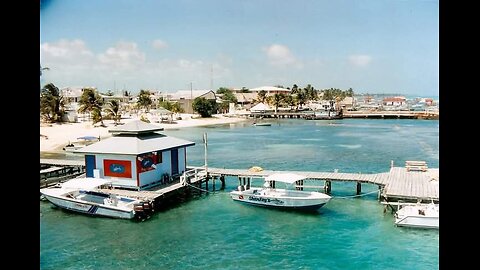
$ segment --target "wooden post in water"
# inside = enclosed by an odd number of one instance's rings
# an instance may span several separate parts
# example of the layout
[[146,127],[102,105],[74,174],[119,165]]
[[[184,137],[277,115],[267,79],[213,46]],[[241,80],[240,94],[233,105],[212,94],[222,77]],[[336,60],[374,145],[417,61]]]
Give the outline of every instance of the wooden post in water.
[[251,179],[249,176],[247,182],[247,187],[246,188],[247,190],[250,189]]
[[382,189],[380,185],[378,185],[378,189],[379,189],[378,193],[377,198],[380,202],[381,199],[381,189]]
[[239,186],[243,185],[242,184],[242,179],[239,175],[238,178],[239,182]]
[[217,177],[218,176],[213,176],[212,179],[212,190],[215,191],[215,181]]
[[325,180],[325,193],[330,194],[331,192],[331,181],[329,180]]
[[225,176],[223,175],[220,176],[221,186],[221,190],[225,189]]
[[356,182],[356,195],[360,195],[361,191],[361,182]]
[[205,180],[206,186],[205,188],[208,192],[208,182],[210,177],[207,171],[206,178],[206,182]]

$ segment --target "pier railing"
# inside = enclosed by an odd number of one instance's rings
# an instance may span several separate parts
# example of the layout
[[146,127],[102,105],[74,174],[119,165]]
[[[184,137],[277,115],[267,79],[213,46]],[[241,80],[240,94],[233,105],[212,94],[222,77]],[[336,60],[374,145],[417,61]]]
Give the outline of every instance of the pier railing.
[[182,176],[180,176],[180,183],[184,186],[186,186],[188,184],[195,183],[202,180],[206,177],[206,173],[204,173],[205,169],[202,167],[195,167],[189,170],[185,170]]

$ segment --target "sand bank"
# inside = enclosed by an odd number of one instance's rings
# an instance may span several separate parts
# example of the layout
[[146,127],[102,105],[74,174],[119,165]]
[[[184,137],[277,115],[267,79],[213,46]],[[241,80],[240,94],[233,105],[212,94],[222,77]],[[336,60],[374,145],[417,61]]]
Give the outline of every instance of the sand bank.
[[[61,151],[67,144],[72,143],[76,145],[80,145],[85,142],[77,138],[84,136],[90,136],[99,137],[102,139],[110,137],[112,135],[107,131],[114,127],[112,120],[107,120],[103,122],[107,127],[93,126],[91,121],[87,122],[54,124],[40,124],[40,151],[46,151],[51,152]],[[222,124],[234,123],[243,121],[247,118],[226,117],[223,115],[215,115],[211,118],[197,118],[189,114],[181,114],[182,120],[175,120],[174,123],[157,123],[153,122],[152,124],[157,125],[165,129],[174,129],[188,127],[204,126]],[[127,123],[134,120],[138,120],[138,117],[131,117],[133,118],[122,119],[121,123]]]

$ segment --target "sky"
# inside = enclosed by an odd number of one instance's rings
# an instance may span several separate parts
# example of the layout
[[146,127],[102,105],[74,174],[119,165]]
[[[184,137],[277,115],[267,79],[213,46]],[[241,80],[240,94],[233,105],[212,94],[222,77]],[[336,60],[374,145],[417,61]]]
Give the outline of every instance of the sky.
[[335,88],[346,89],[351,88],[357,93],[393,93],[422,96],[439,96],[439,0],[233,0],[68,0],[42,0],[40,6],[40,66],[46,68],[40,77],[41,85],[52,83],[59,87],[96,87],[100,92],[128,90],[134,93],[142,89],[170,92],[193,89],[217,89],[221,87],[246,88],[280,85],[286,87],[311,85],[317,89]]

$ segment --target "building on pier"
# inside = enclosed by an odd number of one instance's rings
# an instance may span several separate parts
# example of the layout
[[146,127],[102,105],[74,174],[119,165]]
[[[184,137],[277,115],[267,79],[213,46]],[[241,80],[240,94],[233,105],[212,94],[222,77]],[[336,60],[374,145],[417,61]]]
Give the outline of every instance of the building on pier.
[[195,145],[194,142],[167,136],[159,133],[164,128],[137,120],[111,129],[112,137],[106,139],[77,150],[75,152],[85,154],[85,169],[87,177],[107,178],[111,180],[114,187],[141,190],[154,186],[171,182],[173,178],[178,177],[186,171],[187,165],[187,147]]

